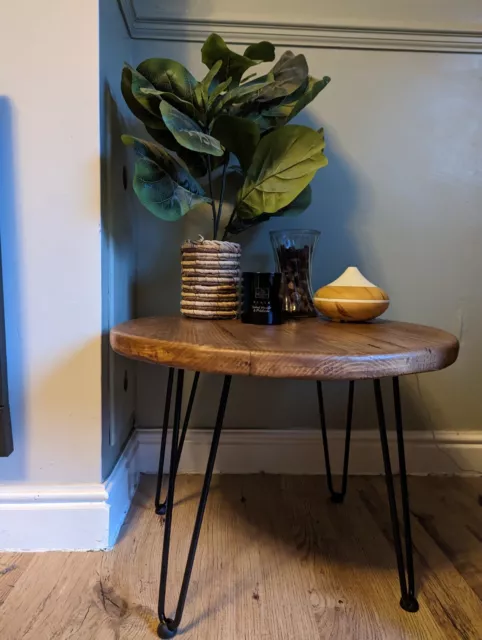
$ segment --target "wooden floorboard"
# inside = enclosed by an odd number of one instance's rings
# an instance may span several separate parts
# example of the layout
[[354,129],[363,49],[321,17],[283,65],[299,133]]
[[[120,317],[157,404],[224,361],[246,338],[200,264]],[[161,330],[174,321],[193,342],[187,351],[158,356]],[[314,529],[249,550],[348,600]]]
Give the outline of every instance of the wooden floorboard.
[[[259,476],[214,476],[179,638],[186,640],[460,640],[482,640],[482,479],[410,478],[414,549],[420,607],[418,614],[404,613],[398,605],[399,593],[384,478],[350,478],[345,505],[334,505],[328,501],[323,477]],[[157,597],[164,522],[152,510],[154,478],[144,476],[115,548],[111,552],[77,553],[0,554],[0,640],[147,640],[157,638]],[[169,612],[174,609],[182,576],[202,481],[201,476],[180,476],[177,484],[167,601]]]

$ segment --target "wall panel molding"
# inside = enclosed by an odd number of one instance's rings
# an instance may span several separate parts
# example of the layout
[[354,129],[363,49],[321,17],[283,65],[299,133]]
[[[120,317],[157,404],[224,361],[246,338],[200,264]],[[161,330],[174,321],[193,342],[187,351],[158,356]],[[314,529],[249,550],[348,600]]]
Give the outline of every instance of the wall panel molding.
[[425,23],[423,28],[397,26],[397,24],[380,26],[376,19],[373,20],[374,27],[365,23],[335,24],[328,23],[308,24],[291,24],[287,22],[267,22],[212,19],[189,18],[170,14],[161,15],[158,4],[153,12],[140,13],[136,8],[136,0],[118,0],[130,35],[133,39],[152,39],[201,42],[213,31],[217,32],[229,42],[235,44],[247,44],[267,39],[278,45],[323,48],[334,48],[446,52],[461,53],[482,53],[482,30],[477,24],[475,29],[469,31],[458,28],[440,28],[438,23],[432,28]]

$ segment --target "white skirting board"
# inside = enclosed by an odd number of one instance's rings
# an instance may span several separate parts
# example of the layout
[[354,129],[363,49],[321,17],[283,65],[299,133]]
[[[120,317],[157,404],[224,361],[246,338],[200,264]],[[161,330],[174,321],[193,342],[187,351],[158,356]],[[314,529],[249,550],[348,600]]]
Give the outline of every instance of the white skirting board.
[[[272,430],[226,429],[222,433],[215,466],[215,472],[222,473],[321,474],[325,474],[324,465],[321,432],[314,429],[284,430]],[[408,473],[415,475],[482,475],[482,432],[458,432],[406,431],[405,436],[405,445]],[[349,474],[374,475],[383,474],[384,470],[378,430],[352,431]],[[212,437],[212,430],[208,429],[188,430],[179,469],[180,473],[204,473]],[[138,454],[138,470],[142,473],[157,473],[161,429],[137,429]],[[344,431],[328,431],[328,437],[333,474],[341,473],[345,438]],[[388,432],[393,472],[398,472],[398,462],[395,432]],[[166,473],[169,465],[169,447],[164,466]],[[169,431],[168,446],[171,435]]]
[[[141,473],[157,473],[161,431],[157,429],[138,429],[132,435],[111,475],[104,483],[79,485],[12,486],[0,485],[0,551],[85,550],[98,550],[112,548],[131,502]],[[318,430],[230,430],[222,432],[215,468],[216,473],[255,473],[324,474],[324,467],[321,435]],[[482,432],[424,432],[408,431],[404,434],[408,473],[416,475],[482,475]],[[378,430],[352,432],[350,463],[350,474],[376,475],[384,473]],[[212,437],[211,428],[188,431],[179,469],[179,473],[204,473]],[[333,473],[339,473],[342,466],[344,443],[344,432],[333,431],[328,433]],[[395,435],[389,432],[393,471],[398,471]],[[171,432],[169,432],[165,464],[166,473],[169,465]]]
[[106,482],[95,484],[63,485],[22,485],[16,486],[0,485],[0,551],[93,550],[107,549],[113,546],[131,503],[138,483],[137,457],[138,441],[134,432],[122,453],[118,462]]

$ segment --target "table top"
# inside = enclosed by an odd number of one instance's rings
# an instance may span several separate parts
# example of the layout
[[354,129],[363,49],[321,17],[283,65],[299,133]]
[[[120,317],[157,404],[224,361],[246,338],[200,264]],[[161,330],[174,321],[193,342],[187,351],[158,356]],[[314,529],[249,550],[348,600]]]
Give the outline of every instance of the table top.
[[274,326],[264,326],[244,324],[237,320],[197,320],[178,317],[155,317],[131,320],[112,329],[110,333],[111,345],[114,351],[126,357],[158,364],[205,372],[278,378],[322,379],[364,379],[388,377],[439,370],[451,365],[457,359],[459,344],[455,336],[436,328],[408,323],[383,321],[361,324],[327,322],[316,318]]

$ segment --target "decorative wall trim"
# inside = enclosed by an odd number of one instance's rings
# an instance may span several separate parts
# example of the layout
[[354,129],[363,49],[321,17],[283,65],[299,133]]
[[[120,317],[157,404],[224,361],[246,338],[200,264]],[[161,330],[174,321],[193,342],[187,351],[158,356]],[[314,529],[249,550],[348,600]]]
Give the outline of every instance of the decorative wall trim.
[[[324,467],[321,434],[316,430],[241,430],[225,429],[222,434],[216,461],[215,473],[251,473],[324,474]],[[482,432],[434,432],[406,431],[405,442],[408,473],[415,475],[482,475]],[[350,474],[377,475],[384,473],[378,430],[353,431],[351,441]],[[179,469],[181,473],[204,473],[213,431],[206,428],[188,431]],[[157,473],[157,468],[161,431],[157,429],[137,429],[138,451],[137,470],[142,473]],[[344,440],[344,431],[332,431],[328,434],[334,474],[342,468]],[[398,471],[395,432],[389,432],[393,470]],[[165,471],[167,472],[169,455],[166,455]]]
[[139,475],[137,468],[137,436],[133,434],[106,483],[69,485],[20,485],[15,487],[7,485],[0,485],[0,551],[90,550],[99,550],[109,548],[114,544],[137,487]]
[[118,0],[130,35],[133,39],[153,39],[201,42],[214,31],[220,34],[229,42],[235,44],[247,44],[264,40],[271,40],[275,45],[323,48],[424,51],[463,53],[482,53],[482,32],[471,31],[385,27],[371,27],[351,25],[341,26],[332,26],[324,24],[299,24],[210,20],[165,17],[160,18],[137,15],[133,0]]

